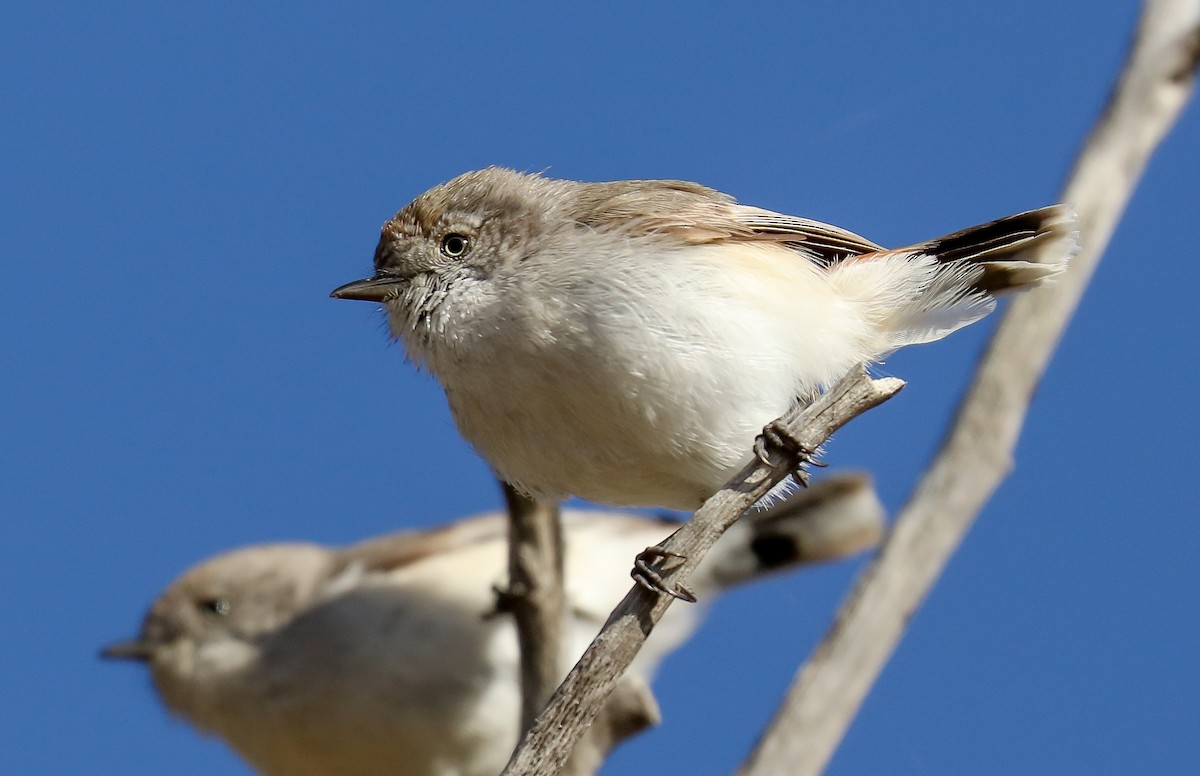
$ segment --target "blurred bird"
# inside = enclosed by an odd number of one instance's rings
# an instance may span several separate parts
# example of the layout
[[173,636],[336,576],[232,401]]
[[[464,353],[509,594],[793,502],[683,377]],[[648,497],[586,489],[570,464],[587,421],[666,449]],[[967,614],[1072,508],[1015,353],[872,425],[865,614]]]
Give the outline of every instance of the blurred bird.
[[[299,543],[250,546],[210,558],[183,574],[151,605],[137,638],[105,648],[102,657],[146,662],[164,705],[203,732],[220,737],[266,776],[494,776],[503,769],[519,736],[519,651],[511,616],[496,613],[496,590],[507,577],[506,516],[493,512],[439,528],[388,535],[342,549]],[[842,475],[824,480],[789,501],[745,516],[718,542],[692,579],[699,594],[710,594],[778,569],[840,557],[875,545],[882,531],[883,511],[867,477]],[[567,617],[563,674],[582,652],[629,587],[628,558],[678,527],[677,522],[619,514],[567,511],[564,520]],[[627,676],[647,681],[665,654],[682,644],[698,621],[699,607],[673,607],[654,632]]]

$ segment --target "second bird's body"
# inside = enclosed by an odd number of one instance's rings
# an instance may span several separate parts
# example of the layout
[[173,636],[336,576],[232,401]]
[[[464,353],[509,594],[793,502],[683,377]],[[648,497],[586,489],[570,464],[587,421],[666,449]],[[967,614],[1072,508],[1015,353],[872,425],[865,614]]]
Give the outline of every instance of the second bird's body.
[[[494,776],[503,768],[520,733],[519,648],[512,615],[497,611],[496,589],[506,585],[508,554],[506,517],[491,513],[437,529],[388,535],[345,548],[293,543],[252,546],[225,553],[200,563],[171,584],[150,607],[137,638],[111,645],[103,655],[145,662],[164,705],[200,730],[221,738],[265,776]],[[849,476],[824,480],[790,502],[741,520],[717,543],[692,580],[706,601],[728,586],[803,564],[840,557],[873,545],[882,531],[882,509],[867,479]],[[634,553],[660,540],[679,524],[624,515],[568,511],[564,516],[565,567],[562,673],[577,659],[630,585],[627,562]],[[623,681],[648,684],[659,661],[686,638],[701,612],[697,607],[674,607],[657,627]]]

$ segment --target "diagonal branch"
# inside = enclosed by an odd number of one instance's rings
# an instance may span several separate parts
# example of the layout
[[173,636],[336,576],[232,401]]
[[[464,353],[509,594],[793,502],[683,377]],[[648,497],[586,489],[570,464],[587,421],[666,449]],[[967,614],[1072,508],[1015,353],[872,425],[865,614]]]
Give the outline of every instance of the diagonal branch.
[[1148,0],[1126,67],[1105,111],[1084,146],[1062,198],[1074,204],[1080,217],[1082,252],[1073,259],[1070,270],[1056,286],[1030,293],[1014,301],[991,341],[941,449],[916,488],[877,559],[864,570],[829,631],[801,671],[776,716],[740,773],[744,776],[813,776],[823,769],[914,613],[988,498],[1011,467],[1011,458],[1033,391],[1104,250],[1149,157],[1189,99],[1200,54],[1200,0]]
[[[553,696],[548,707],[529,730],[503,773],[547,776],[558,772],[585,730],[590,726],[652,629],[674,600],[671,596],[650,592],[635,585],[610,617],[605,626]],[[674,589],[685,584],[691,573],[722,533],[787,474],[755,459],[703,505],[700,511],[660,546],[683,557],[677,565],[664,572],[664,585]],[[803,449],[816,450],[832,433],[853,418],[893,396],[904,384],[895,378],[871,380],[861,368],[847,375],[813,404],[802,411],[795,409],[779,421],[782,427]]]

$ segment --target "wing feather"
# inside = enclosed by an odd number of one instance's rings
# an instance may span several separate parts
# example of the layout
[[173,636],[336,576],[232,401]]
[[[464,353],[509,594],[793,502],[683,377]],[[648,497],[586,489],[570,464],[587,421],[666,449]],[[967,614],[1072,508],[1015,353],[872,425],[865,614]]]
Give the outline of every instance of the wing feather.
[[692,244],[731,242],[772,242],[787,246],[798,254],[823,266],[829,266],[848,257],[885,250],[882,246],[842,228],[818,221],[739,204],[721,192],[689,182],[664,180],[582,184],[576,193],[572,215],[576,223],[595,229],[619,231],[634,237],[659,236]]

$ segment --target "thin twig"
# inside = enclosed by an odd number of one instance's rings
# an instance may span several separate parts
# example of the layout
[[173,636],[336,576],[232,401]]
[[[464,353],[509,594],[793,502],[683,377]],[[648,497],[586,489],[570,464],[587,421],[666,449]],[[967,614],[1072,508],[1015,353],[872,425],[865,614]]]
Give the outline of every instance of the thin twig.
[[1011,466],[1011,458],[1033,391],[1108,241],[1152,151],[1173,124],[1192,92],[1200,49],[1200,0],[1149,0],[1127,65],[1104,113],[1085,144],[1063,196],[1080,214],[1082,252],[1073,259],[1069,272],[1053,287],[1039,290],[1015,300],[992,339],[942,447],[915,490],[877,559],[863,571],[831,628],[799,674],[780,709],[741,772],[742,776],[812,776],[821,773],[914,613],[978,513]]
[[[560,510],[557,505],[530,498],[506,483],[502,483],[509,514],[509,588],[500,592],[500,607],[513,615],[520,650],[521,704],[521,731],[529,730],[560,680],[563,669],[566,607],[565,596],[565,553]],[[638,677],[626,677],[619,684],[591,727],[580,741],[562,772],[566,776],[592,776],[618,743],[659,722],[660,714],[657,703],[648,685]]]
[[[547,776],[558,772],[570,755],[574,744],[595,718],[644,641],[674,599],[664,594],[651,593],[635,584],[614,612],[522,741],[503,773],[509,775]],[[660,546],[666,551],[680,554],[679,563],[664,572],[664,585],[681,587],[720,535],[787,473],[755,460],[705,503],[699,512]],[[895,378],[871,380],[862,369],[854,370],[807,409],[792,411],[778,422],[803,449],[816,450],[837,429],[856,416],[892,397],[904,384]]]
[[507,483],[502,483],[509,515],[509,587],[501,593],[501,608],[514,616],[521,658],[521,731],[528,730],[558,683],[562,671],[564,602],[564,551],[560,512],[557,504],[538,501],[523,494]]

